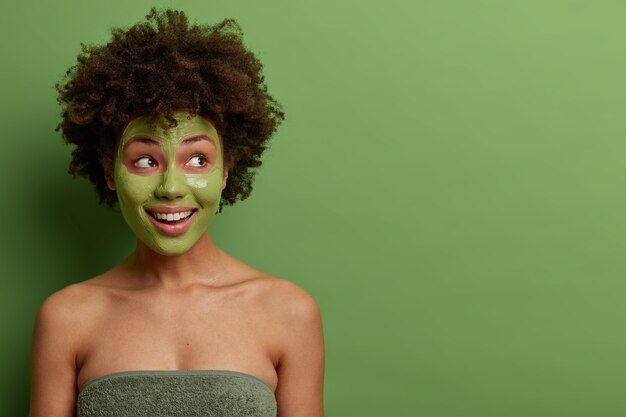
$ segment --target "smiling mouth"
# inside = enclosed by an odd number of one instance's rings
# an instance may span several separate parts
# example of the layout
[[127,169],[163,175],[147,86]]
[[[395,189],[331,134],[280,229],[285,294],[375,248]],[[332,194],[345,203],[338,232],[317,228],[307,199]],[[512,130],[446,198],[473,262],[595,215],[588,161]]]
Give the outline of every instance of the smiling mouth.
[[195,221],[198,214],[198,209],[194,208],[192,209],[182,210],[174,212],[167,212],[163,210],[156,211],[156,210],[145,209],[145,211],[148,215],[147,217],[159,233],[163,235],[173,237],[181,235],[185,233]]
[[191,210],[183,211],[171,213],[163,213],[154,211],[146,210],[149,215],[158,222],[163,224],[172,225],[183,223],[189,218],[198,210],[196,208]]

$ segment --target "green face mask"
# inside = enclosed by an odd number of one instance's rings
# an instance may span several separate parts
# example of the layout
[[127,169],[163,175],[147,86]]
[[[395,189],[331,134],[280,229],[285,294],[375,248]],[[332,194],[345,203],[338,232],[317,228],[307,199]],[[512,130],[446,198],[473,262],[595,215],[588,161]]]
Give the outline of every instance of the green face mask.
[[178,255],[190,249],[206,231],[218,207],[223,187],[224,176],[222,152],[218,134],[213,124],[202,116],[195,115],[188,121],[186,112],[177,112],[173,115],[179,123],[176,127],[165,130],[157,122],[156,127],[150,128],[146,115],[132,120],[121,135],[117,149],[113,175],[114,183],[123,217],[139,239],[156,252],[166,255]]

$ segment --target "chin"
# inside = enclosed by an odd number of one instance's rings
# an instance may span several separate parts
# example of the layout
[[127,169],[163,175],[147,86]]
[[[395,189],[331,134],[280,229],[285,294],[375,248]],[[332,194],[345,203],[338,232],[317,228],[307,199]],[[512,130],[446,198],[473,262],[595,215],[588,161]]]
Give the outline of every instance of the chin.
[[151,242],[149,243],[144,241],[143,243],[149,248],[153,251],[162,255],[167,256],[175,256],[183,254],[190,250],[193,245],[192,243],[190,246],[189,242],[178,242],[169,240],[171,241]]
[[166,256],[176,256],[181,255],[189,251],[190,247],[185,246],[183,247],[177,247],[179,246],[174,247],[170,245],[166,247],[152,248],[154,250],[160,254]]

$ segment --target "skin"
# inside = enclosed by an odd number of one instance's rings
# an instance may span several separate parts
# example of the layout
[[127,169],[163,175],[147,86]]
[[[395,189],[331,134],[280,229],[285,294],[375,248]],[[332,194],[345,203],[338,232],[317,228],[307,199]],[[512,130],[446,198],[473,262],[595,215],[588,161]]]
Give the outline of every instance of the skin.
[[[324,346],[321,315],[317,303],[307,291],[290,281],[272,276],[233,257],[219,248],[212,240],[208,228],[202,227],[202,234],[188,250],[177,255],[163,254],[138,237],[135,252],[120,264],[100,275],[66,287],[48,296],[37,311],[31,357],[31,417],[75,417],[76,401],[80,387],[95,377],[126,370],[177,370],[222,369],[247,373],[265,380],[274,391],[278,407],[278,417],[323,417]],[[182,198],[203,200],[193,195],[195,188],[181,180],[176,183],[188,192],[183,198],[176,193],[160,195],[160,202],[170,202]],[[129,192],[119,174],[107,173],[109,186],[120,194]],[[188,156],[177,146],[177,165],[164,165],[176,169],[179,180],[186,178],[184,162]],[[143,200],[137,197],[133,206],[136,211]],[[150,173],[163,181],[163,172]],[[224,171],[222,187],[227,175]]]
[[[120,138],[114,164],[114,182],[107,175],[109,188],[116,189],[121,211],[127,223],[137,237],[153,250],[165,255],[177,255],[188,251],[204,233],[215,214],[220,200],[222,190],[226,184],[227,173],[224,169],[221,146],[218,133],[215,127],[207,118],[177,111],[174,115],[178,123],[176,127],[168,129],[161,128],[159,122],[152,128],[146,116],[136,118],[129,123]],[[167,236],[154,225],[146,208],[164,206],[169,204],[182,205],[195,208],[197,212],[188,230],[178,236]]]

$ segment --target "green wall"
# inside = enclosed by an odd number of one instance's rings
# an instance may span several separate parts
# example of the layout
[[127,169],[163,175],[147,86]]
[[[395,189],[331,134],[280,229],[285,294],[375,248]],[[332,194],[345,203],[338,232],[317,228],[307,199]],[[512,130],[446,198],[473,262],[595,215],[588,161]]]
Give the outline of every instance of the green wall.
[[120,215],[97,205],[89,183],[66,174],[70,150],[54,130],[60,116],[53,85],[74,62],[81,42],[107,42],[111,26],[128,26],[142,19],[152,5],[182,8],[195,20],[210,23],[233,16],[243,25],[246,43],[262,58],[270,90],[283,105],[288,118],[271,143],[251,198],[219,214],[211,228],[215,239],[227,251],[261,269],[300,284],[315,296],[322,308],[327,349],[325,397],[327,417],[371,416],[488,417],[624,416],[626,409],[624,394],[626,261],[625,115],[626,105],[626,3],[615,1],[550,0],[282,1],[106,1],[13,2],[0,6],[0,83],[2,220],[0,416],[27,415],[30,341],[33,319],[40,302],[51,292],[104,271],[127,255],[135,243]]

